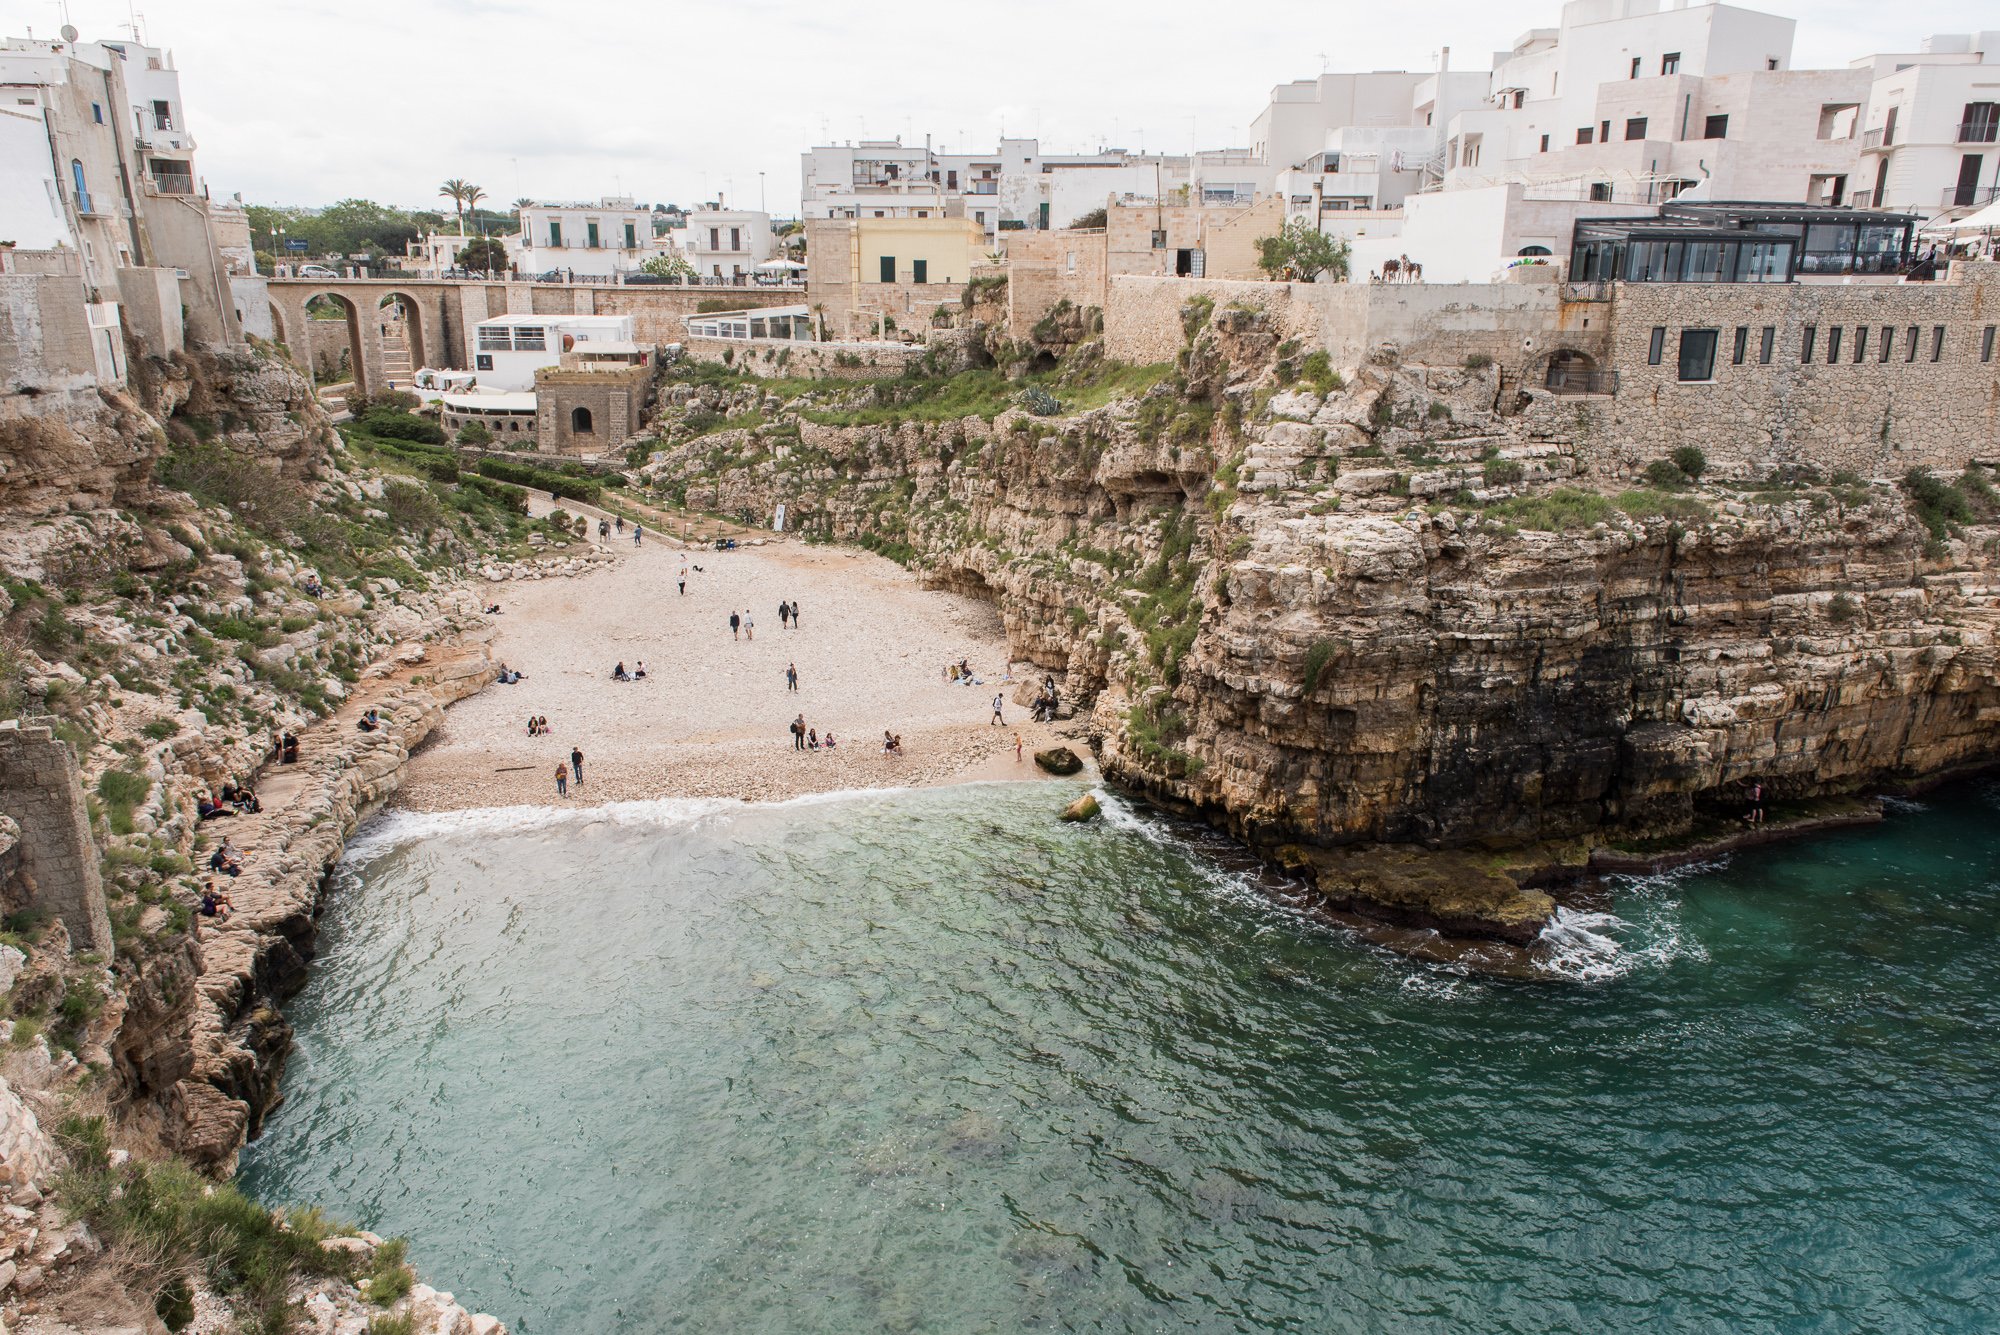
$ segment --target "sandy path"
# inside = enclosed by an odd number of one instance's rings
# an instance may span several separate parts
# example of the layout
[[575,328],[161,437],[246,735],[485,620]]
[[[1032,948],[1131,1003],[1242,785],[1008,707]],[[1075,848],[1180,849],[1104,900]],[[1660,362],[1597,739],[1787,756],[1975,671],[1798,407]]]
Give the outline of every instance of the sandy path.
[[[489,585],[504,613],[491,619],[493,655],[526,676],[454,705],[441,732],[412,762],[396,805],[425,811],[557,801],[552,770],[575,746],[585,753],[585,786],[570,802],[692,796],[768,800],[842,789],[917,785],[965,777],[1037,776],[1031,752],[1056,738],[1013,702],[1001,622],[990,604],[921,588],[912,574],[873,554],[788,543],[727,553],[680,551],[650,535],[641,548],[613,534],[617,563],[588,576]],[[836,751],[795,752],[786,727],[802,711],[809,725],[840,739]],[[983,688],[946,683],[942,667],[962,657],[986,680]],[[780,598],[800,604],[803,630],[784,630],[776,613]],[[622,684],[609,678],[619,661],[647,666],[648,680]],[[727,617],[749,609],[755,639],[732,640]],[[903,734],[903,758],[880,753],[884,728]],[[531,713],[547,715],[553,734],[530,738],[525,721]],[[1005,727],[990,726],[995,691],[1006,694]],[[1015,767],[1011,747],[1018,730],[1030,757]],[[799,692],[786,690],[786,665],[797,664]],[[685,596],[675,590],[682,563],[690,568]]]

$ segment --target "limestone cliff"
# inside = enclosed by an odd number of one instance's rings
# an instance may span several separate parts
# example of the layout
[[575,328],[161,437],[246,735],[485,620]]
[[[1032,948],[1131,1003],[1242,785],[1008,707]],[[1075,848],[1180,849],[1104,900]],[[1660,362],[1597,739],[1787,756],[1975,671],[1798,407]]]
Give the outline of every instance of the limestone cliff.
[[938,583],[996,599],[1016,655],[1063,676],[1069,696],[1092,698],[1106,773],[1262,845],[1379,843],[1521,849],[1574,858],[1590,846],[1688,835],[1744,808],[1744,781],[1759,780],[1778,803],[1907,783],[2000,758],[2000,663],[1993,645],[2000,595],[1992,489],[1978,469],[1953,494],[1978,504],[1943,525],[1892,479],[1820,478],[1805,470],[1735,488],[1700,487],[1666,460],[1615,496],[1577,488],[1591,444],[1585,420],[1556,397],[1501,391],[1491,367],[1364,366],[1348,383],[1271,336],[1254,313],[1187,311],[1191,338],[1177,368],[1106,368],[1083,346],[1060,373],[964,417],[939,415],[938,392],[910,382],[788,398],[769,386],[703,373],[667,392],[668,411],[721,426],[655,454],[643,473],[691,506],[764,515],[779,501],[806,534],[860,542],[904,559]]

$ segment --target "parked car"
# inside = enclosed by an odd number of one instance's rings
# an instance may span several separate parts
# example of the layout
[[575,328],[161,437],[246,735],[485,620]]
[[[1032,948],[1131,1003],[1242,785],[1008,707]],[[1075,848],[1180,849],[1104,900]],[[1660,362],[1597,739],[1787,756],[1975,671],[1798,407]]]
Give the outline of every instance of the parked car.
[[295,272],[296,277],[314,279],[337,279],[341,276],[332,269],[322,265],[314,264],[299,265]]
[[622,282],[631,285],[680,285],[683,280],[677,277],[659,275],[641,272],[629,272],[623,275]]
[[566,271],[560,268],[556,268],[534,275],[530,281],[541,283],[561,283],[567,281]]

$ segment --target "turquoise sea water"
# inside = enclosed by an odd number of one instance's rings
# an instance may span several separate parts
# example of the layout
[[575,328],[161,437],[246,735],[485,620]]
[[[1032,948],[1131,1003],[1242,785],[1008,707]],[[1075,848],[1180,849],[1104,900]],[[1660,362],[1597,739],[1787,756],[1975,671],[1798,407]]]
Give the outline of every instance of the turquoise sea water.
[[1720,868],[1618,884],[1605,913],[1569,915],[1552,980],[1504,983],[1407,962],[1273,906],[1175,832],[1116,803],[1095,826],[1058,824],[1068,786],[1024,784],[857,796],[757,809],[645,803],[605,814],[502,812],[379,820],[342,864],[311,986],[287,1008],[299,1034],[282,1108],[244,1158],[244,1184],[268,1202],[313,1201],[385,1233],[409,1233],[425,1272],[521,1334],[676,1331],[1974,1331],[2000,1324],[2000,945],[2000,786],[1972,784],[1900,811],[1887,825],[1738,856]]

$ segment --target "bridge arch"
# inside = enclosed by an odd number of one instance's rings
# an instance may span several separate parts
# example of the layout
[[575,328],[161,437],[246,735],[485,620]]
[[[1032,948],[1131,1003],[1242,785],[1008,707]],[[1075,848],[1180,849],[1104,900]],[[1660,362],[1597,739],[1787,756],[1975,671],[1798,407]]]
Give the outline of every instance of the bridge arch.
[[[394,289],[384,294],[377,303],[377,312],[385,318],[381,321],[385,361],[393,359],[395,334],[400,330],[407,353],[409,373],[431,365],[429,331],[426,326],[423,303],[411,293],[400,289]],[[395,379],[392,367],[384,366],[384,382]]]
[[305,292],[299,305],[306,322],[301,327],[300,333],[306,340],[306,346],[295,351],[295,360],[301,356],[309,375],[315,374],[315,360],[312,339],[313,305],[317,302],[330,302],[341,309],[346,327],[350,368],[355,391],[363,397],[375,391],[365,350],[361,307],[352,297],[331,287]]

